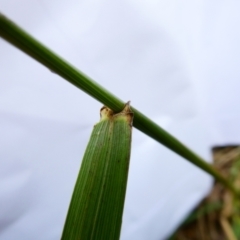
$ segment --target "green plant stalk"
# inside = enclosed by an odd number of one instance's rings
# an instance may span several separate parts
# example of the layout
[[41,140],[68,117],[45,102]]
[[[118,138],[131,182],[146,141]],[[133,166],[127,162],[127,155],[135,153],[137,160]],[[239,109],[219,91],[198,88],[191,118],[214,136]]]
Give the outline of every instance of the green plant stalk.
[[62,236],[62,240],[119,240],[121,227],[123,210],[127,183],[128,172],[130,156],[131,140],[132,124],[133,114],[130,109],[128,102],[122,112],[115,114],[108,108],[104,106],[101,110],[101,119],[99,123],[95,125],[85,152],[80,170],[73,194]]
[[[95,82],[58,56],[27,33],[15,24],[6,18],[4,15],[0,14],[0,36],[45,66],[94,98],[110,108],[115,112],[119,112],[124,106],[124,102],[115,96]],[[134,112],[134,119],[133,126],[181,156],[208,173],[221,183],[236,195],[240,196],[240,192],[232,185],[232,183],[225,178],[209,164],[179,141],[137,110],[132,107],[132,111]]]

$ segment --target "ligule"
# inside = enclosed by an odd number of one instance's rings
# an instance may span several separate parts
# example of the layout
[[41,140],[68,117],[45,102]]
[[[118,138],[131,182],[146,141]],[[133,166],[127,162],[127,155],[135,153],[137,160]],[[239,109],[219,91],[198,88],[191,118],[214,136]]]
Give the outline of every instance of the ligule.
[[85,152],[77,180],[72,197],[65,224],[62,236],[62,240],[71,240],[75,239],[88,240],[115,240],[119,239],[120,234],[127,180],[130,155],[132,126],[133,114],[130,109],[129,101],[121,113],[114,114],[112,110],[106,107],[101,108],[101,119],[99,123],[95,125]]

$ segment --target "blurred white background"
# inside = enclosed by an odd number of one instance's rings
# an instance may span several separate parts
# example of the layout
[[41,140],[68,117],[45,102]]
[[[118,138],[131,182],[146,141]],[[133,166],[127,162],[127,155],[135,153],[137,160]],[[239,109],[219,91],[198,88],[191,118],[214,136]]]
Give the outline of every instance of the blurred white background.
[[[240,14],[240,3],[236,1],[210,1],[122,0],[84,0],[80,1],[70,0],[0,0],[0,11],[36,38],[124,101],[131,100],[132,105],[152,119],[183,142],[208,161],[211,161],[211,146],[240,143],[239,79],[240,75]],[[83,154],[93,126],[99,119],[99,110],[102,105],[52,72],[0,38],[0,240],[56,240],[60,238],[68,206]],[[208,192],[211,186],[211,178],[188,162],[138,131],[134,130],[129,178],[121,236],[121,240],[162,240],[167,238],[179,225],[191,210]]]

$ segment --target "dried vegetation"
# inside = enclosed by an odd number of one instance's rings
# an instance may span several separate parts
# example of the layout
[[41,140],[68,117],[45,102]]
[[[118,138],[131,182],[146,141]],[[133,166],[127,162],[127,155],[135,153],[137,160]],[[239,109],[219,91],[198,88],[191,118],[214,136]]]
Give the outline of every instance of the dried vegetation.
[[[236,240],[240,239],[240,201],[237,199],[219,183],[215,183],[211,192],[190,215],[174,235],[168,240]],[[217,147],[213,149],[214,166],[219,170],[240,190],[240,146],[229,146],[227,147]]]

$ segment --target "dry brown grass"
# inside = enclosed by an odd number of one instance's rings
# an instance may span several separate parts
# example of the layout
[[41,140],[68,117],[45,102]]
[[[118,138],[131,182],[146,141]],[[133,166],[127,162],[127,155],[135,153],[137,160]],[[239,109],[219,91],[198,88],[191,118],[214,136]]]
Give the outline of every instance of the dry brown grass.
[[[208,197],[202,201],[202,202],[189,217],[176,233],[169,239],[174,240],[235,240],[240,239],[240,203],[239,199],[234,198],[231,193],[224,188],[221,184],[216,183]],[[240,189],[240,146],[230,146],[228,147],[217,147],[213,149],[214,166],[233,182],[236,187]]]

